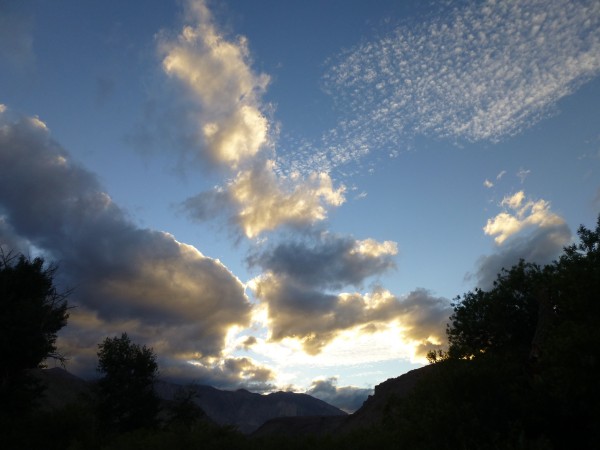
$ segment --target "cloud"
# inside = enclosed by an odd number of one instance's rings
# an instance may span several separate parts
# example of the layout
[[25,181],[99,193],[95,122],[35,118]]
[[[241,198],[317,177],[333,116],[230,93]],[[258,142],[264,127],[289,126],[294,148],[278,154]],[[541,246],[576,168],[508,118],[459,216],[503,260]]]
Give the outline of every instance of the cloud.
[[542,199],[536,201],[529,199],[522,190],[510,196],[505,197],[500,204],[505,210],[487,221],[484,231],[488,236],[495,236],[495,241],[498,247],[496,252],[479,259],[475,275],[479,287],[483,289],[490,288],[502,268],[510,268],[521,259],[540,264],[546,264],[558,257],[564,247],[570,243],[572,234],[568,226],[562,217],[551,211],[549,202]]
[[196,146],[201,154],[220,167],[235,173],[225,185],[196,195],[183,202],[182,207],[194,220],[206,220],[227,210],[231,224],[239,227],[246,236],[251,238],[285,225],[306,226],[325,219],[327,207],[339,205],[344,202],[344,186],[335,188],[327,172],[315,171],[302,177],[293,173],[286,177],[280,176],[273,160],[267,156],[265,150],[274,150],[269,134],[272,127],[263,111],[271,108],[260,103],[270,78],[264,74],[256,74],[252,69],[246,38],[227,39],[214,23],[211,14],[203,0],[191,0],[186,3],[185,24],[175,40],[162,33],[159,39],[159,49],[163,56],[162,65],[165,72],[185,87],[186,106],[180,105],[185,112],[176,116],[187,116],[187,124],[182,125],[188,145]]
[[280,177],[275,173],[273,161],[267,161],[263,164],[257,164],[251,168],[237,172],[237,176],[224,187],[218,187],[211,191],[201,193],[182,202],[182,209],[194,220],[206,220],[229,209],[231,222],[242,229],[243,233],[249,238],[254,238],[265,232],[286,225],[301,227],[309,226],[328,217],[326,206],[340,206],[344,201],[345,186],[335,188],[331,179],[326,173],[313,173],[303,180],[294,174],[290,178]]
[[494,186],[494,183],[487,179],[485,179],[483,184],[485,188],[490,188]]
[[19,69],[19,70],[31,68],[35,63],[35,54],[33,48],[33,22],[32,18],[17,11],[12,10],[9,2],[4,2],[0,4],[0,67],[3,65],[13,69]]
[[250,306],[241,282],[219,261],[205,256],[194,247],[179,242],[171,235],[164,232],[138,228],[104,191],[94,175],[71,161],[69,154],[52,140],[45,124],[38,118],[23,118],[10,122],[3,113],[0,121],[0,242],[30,244],[60,265],[59,276],[61,285],[75,288],[69,302],[79,307],[72,311],[70,322],[59,344],[74,352],[72,358],[88,358],[101,338],[124,331],[163,352],[181,360],[214,358],[220,356],[229,329],[234,325],[245,326],[250,319]]
[[276,374],[270,369],[257,363],[251,359],[246,357],[240,358],[228,357],[220,359],[212,364],[197,362],[190,364],[175,360],[167,365],[168,371],[161,370],[161,377],[183,383],[195,383],[209,385],[220,389],[235,390],[242,388],[256,392],[267,392],[275,389],[273,382]]
[[269,128],[267,119],[261,111],[260,96],[265,90],[270,78],[263,74],[256,74],[251,70],[246,38],[240,37],[236,41],[226,39],[213,23],[211,14],[203,0],[189,0],[186,5],[186,21],[192,23],[184,26],[176,39],[170,39],[164,32],[159,38],[159,49],[163,56],[162,65],[165,72],[180,82],[201,108],[189,111],[194,113],[192,119],[197,125],[198,143],[212,162],[235,168],[242,162],[255,156],[268,141]]
[[529,174],[530,176],[531,171],[523,168],[520,168],[516,175],[520,179],[521,183],[522,185]]
[[337,387],[338,381],[337,377],[331,377],[323,379],[317,379],[313,380],[311,385],[305,393],[322,400],[351,414],[360,408],[369,395],[373,395],[373,389],[361,388],[351,386]]
[[307,144],[302,162],[295,159],[289,164],[295,167],[334,167],[361,159],[375,149],[386,152],[406,146],[412,136],[421,135],[469,142],[501,140],[528,128],[555,110],[557,102],[600,73],[600,5],[597,1],[543,0],[521,0],[506,2],[488,1],[449,3],[446,7],[439,5],[438,13],[421,22],[407,22],[375,40],[365,41],[330,59],[323,80],[325,91],[331,95],[341,118],[336,128],[324,133],[321,143]]
[[562,226],[566,224],[563,218],[550,211],[550,203],[542,199],[537,201],[527,200],[524,191],[520,191],[510,196],[505,197],[500,204],[507,209],[507,210],[488,220],[484,230],[485,234],[495,236],[495,242],[499,245],[503,243],[511,236],[520,232],[527,227],[536,226],[544,228]]
[[442,342],[444,338],[444,324],[450,314],[449,303],[446,299],[434,297],[426,290],[418,289],[405,296],[397,297],[382,288],[374,288],[371,293],[345,292],[331,293],[348,285],[361,286],[367,278],[379,276],[395,267],[392,257],[398,252],[394,242],[379,242],[369,239],[362,241],[323,233],[313,242],[296,242],[277,245],[249,257],[250,266],[260,266],[265,271],[249,284],[255,296],[267,309],[267,322],[270,340],[276,342],[291,338],[298,340],[308,354],[316,355],[320,352],[343,332],[353,330],[358,333],[373,333],[391,323],[397,323],[399,331],[398,338],[419,345]]
[[393,257],[398,253],[397,244],[391,241],[378,242],[372,239],[356,240],[350,237],[344,237],[323,232],[313,241],[301,241],[281,243],[259,253],[252,255],[248,260],[250,266],[259,266],[279,278],[286,277],[304,286],[333,289],[339,289],[347,285],[359,286],[369,277],[382,274],[396,267]]

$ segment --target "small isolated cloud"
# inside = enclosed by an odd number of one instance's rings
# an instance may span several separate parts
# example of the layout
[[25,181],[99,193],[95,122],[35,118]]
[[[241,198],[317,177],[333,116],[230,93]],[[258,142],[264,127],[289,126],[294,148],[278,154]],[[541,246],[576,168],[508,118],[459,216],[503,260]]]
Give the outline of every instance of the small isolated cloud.
[[339,206],[345,201],[344,186],[335,188],[329,175],[325,173],[314,173],[303,179],[296,175],[287,178],[276,175],[273,161],[268,161],[264,164],[258,164],[248,169],[239,171],[236,177],[224,187],[217,187],[212,191],[201,193],[184,201],[182,205],[183,210],[192,218],[198,220],[205,220],[229,209],[231,213],[231,221],[242,229],[247,238],[254,238],[265,232],[286,225],[301,227],[309,226],[327,217],[327,206]]
[[405,145],[413,135],[423,135],[470,142],[485,140],[495,142],[528,128],[552,112],[560,100],[600,73],[600,3],[594,0],[520,0],[508,2],[487,0],[475,2],[449,2],[427,21],[406,23],[376,40],[362,42],[330,60],[323,80],[325,91],[331,95],[342,117],[336,128],[325,133],[321,143],[307,146],[304,163],[310,167],[336,166],[361,159],[375,149],[387,152]]
[[78,307],[72,311],[69,325],[61,336],[61,345],[70,353],[74,366],[83,368],[83,363],[91,363],[97,344],[103,337],[127,332],[133,337],[153,346],[158,352],[182,361],[218,358],[221,354],[228,331],[233,326],[246,326],[250,318],[250,305],[241,282],[220,262],[204,255],[194,247],[178,242],[171,234],[137,227],[102,188],[94,174],[72,162],[68,153],[52,140],[45,124],[36,117],[7,121],[4,113],[0,118],[0,243],[22,249],[23,245],[33,246],[50,259],[60,263],[60,285],[75,288],[69,302]]
[[33,47],[33,18],[12,9],[8,2],[2,2],[0,5],[0,67],[23,70],[32,67],[35,62],[35,55]]
[[523,169],[525,168],[520,168],[516,175],[520,179],[521,183],[522,184],[523,184],[526,178],[531,174],[531,170]]
[[537,201],[527,200],[524,191],[520,191],[510,196],[505,197],[500,204],[507,209],[493,218],[489,219],[484,229],[485,234],[495,237],[496,244],[501,245],[510,237],[528,227],[535,226],[545,228],[565,225],[564,219],[551,211],[549,202],[542,199]]
[[485,179],[483,184],[484,186],[484,187],[488,188],[492,188],[494,185],[494,183],[487,179]]
[[504,268],[510,268],[521,259],[540,264],[548,264],[559,255],[564,247],[570,243],[572,236],[570,229],[563,218],[551,211],[549,202],[542,199],[535,201],[528,198],[522,190],[510,196],[506,196],[501,203],[505,210],[489,220],[484,228],[485,235],[493,236],[498,248],[493,254],[482,257],[478,262],[475,276],[478,282],[478,286],[484,289],[490,288],[498,273]]
[[502,170],[501,173],[500,171],[496,177],[496,180],[501,180],[503,177],[507,172],[506,170]]
[[373,395],[373,389],[355,387],[351,386],[338,387],[338,380],[336,376],[323,379],[316,379],[312,381],[311,385],[306,392],[306,394],[313,396],[341,409],[348,413],[352,413],[360,408],[369,395]]

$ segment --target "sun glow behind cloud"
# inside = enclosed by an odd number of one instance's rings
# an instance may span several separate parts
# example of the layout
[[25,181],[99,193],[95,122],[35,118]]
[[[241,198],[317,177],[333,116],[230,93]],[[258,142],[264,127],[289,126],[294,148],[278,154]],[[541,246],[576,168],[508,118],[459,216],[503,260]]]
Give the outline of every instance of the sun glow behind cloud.
[[[426,258],[456,262],[444,247],[456,236],[451,226],[427,223],[403,206],[418,200],[425,182],[432,192],[441,186],[429,176],[435,161],[429,160],[414,174],[404,174],[413,191],[385,189],[384,198],[369,193],[367,203],[382,207],[374,215],[338,220],[355,206],[350,200],[366,199],[369,184],[340,183],[365,161],[374,169],[379,158],[366,159],[373,154],[397,156],[419,135],[438,145],[464,145],[467,153],[484,144],[489,149],[554,112],[557,102],[599,73],[600,7],[596,1],[490,1],[435,4],[425,19],[417,14],[378,38],[366,38],[324,63],[323,87],[335,105],[334,128],[317,130],[318,142],[287,141],[274,104],[265,102],[267,90],[283,80],[261,72],[273,61],[253,61],[250,42],[218,24],[204,0],[188,0],[173,30],[161,29],[154,43],[160,61],[149,70],[159,73],[157,115],[167,123],[145,123],[146,128],[170,135],[159,165],[192,155],[193,163],[183,169],[191,184],[157,176],[158,190],[170,192],[155,203],[177,204],[184,217],[159,206],[162,226],[153,228],[154,218],[125,209],[118,182],[103,187],[99,180],[111,179],[101,168],[96,175],[75,162],[84,159],[93,169],[98,154],[121,157],[128,152],[112,141],[96,145],[82,132],[81,148],[63,149],[47,127],[60,122],[60,114],[18,116],[0,103],[0,244],[61,262],[62,281],[79,285],[72,299],[78,305],[59,341],[76,372],[94,370],[96,345],[103,337],[127,331],[135,339],[153,347],[160,356],[162,375],[181,380],[195,380],[228,388],[245,387],[261,391],[291,386],[337,393],[338,369],[397,361],[422,363],[425,352],[445,343],[445,325],[452,310],[448,298],[420,286],[429,284],[406,279],[414,263],[410,247],[447,232],[443,245],[430,251],[416,250]],[[477,261],[471,282],[486,289],[502,267],[509,267],[522,257],[541,263],[552,261],[572,236],[559,208],[553,211],[550,202],[514,190],[473,225],[491,250]],[[471,185],[492,197],[507,181],[505,166],[512,174],[520,167],[515,184],[524,190],[542,170],[531,160],[507,161],[479,173]],[[210,245],[215,228],[204,234],[196,223],[223,218],[237,256],[221,255],[222,247]],[[127,190],[149,173],[127,166]],[[424,227],[413,235],[396,234],[409,221]],[[323,368],[316,381],[301,377],[305,367]],[[390,227],[373,238],[370,230],[388,219]],[[418,206],[438,213],[439,197]],[[445,277],[424,264],[427,277]],[[193,241],[198,248],[181,242],[182,236]]]

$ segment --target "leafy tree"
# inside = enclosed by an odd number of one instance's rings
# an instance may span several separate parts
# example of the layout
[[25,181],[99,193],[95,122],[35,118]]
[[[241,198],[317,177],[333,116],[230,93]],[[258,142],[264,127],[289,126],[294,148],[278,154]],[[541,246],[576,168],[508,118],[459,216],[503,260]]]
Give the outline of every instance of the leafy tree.
[[99,360],[97,370],[104,375],[97,384],[99,418],[104,426],[111,430],[120,432],[143,428],[152,428],[156,423],[156,418],[159,408],[159,401],[154,391],[154,384],[158,371],[156,356],[151,348],[133,343],[124,332],[121,337],[107,338],[99,345],[98,356]]
[[27,411],[41,391],[34,379],[28,374],[29,370],[42,366],[43,361],[48,358],[65,359],[57,352],[56,341],[58,331],[66,325],[68,317],[67,293],[59,293],[54,284],[54,279],[57,268],[55,265],[45,265],[43,258],[28,259],[23,256],[4,252],[0,248],[0,353],[2,357],[2,364],[0,370],[0,410],[13,414]]
[[542,270],[538,265],[521,261],[509,270],[503,269],[490,291],[484,291],[478,288],[456,299],[447,332],[450,345],[449,357],[470,359],[485,353],[514,352],[525,358],[529,354],[538,321],[539,305],[544,294],[547,280],[547,271]]
[[435,367],[426,374],[408,398],[389,402],[387,424],[400,448],[571,448],[576,437],[579,448],[599,448],[600,432],[597,425],[600,421],[600,356],[600,221],[600,216],[596,229],[578,228],[579,243],[566,247],[559,260],[543,267],[522,261],[508,270],[502,270],[490,291],[476,289],[457,299],[448,329],[449,351],[427,355]]
[[199,397],[196,385],[192,384],[180,388],[176,391],[173,402],[169,409],[169,423],[172,428],[178,428],[187,430],[191,430],[201,420],[206,418],[205,412],[196,404],[194,400]]

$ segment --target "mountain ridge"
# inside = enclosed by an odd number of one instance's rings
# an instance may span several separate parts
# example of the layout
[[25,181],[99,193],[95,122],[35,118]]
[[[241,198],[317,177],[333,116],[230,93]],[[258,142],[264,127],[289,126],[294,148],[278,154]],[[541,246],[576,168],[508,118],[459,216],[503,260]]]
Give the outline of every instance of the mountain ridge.
[[[242,388],[235,391],[223,390],[207,385],[191,385],[186,387],[194,390],[193,402],[201,408],[208,417],[217,424],[233,426],[246,435],[252,433],[269,420],[282,417],[333,416],[344,417],[348,414],[338,408],[308,394],[279,391],[267,394],[254,393]],[[60,367],[48,369],[36,369],[32,373],[47,387],[40,400],[41,408],[45,410],[57,409],[78,401],[82,396],[91,394],[94,381],[86,381]],[[175,401],[177,391],[187,386],[158,379],[155,383],[155,390],[159,398],[165,402]]]

